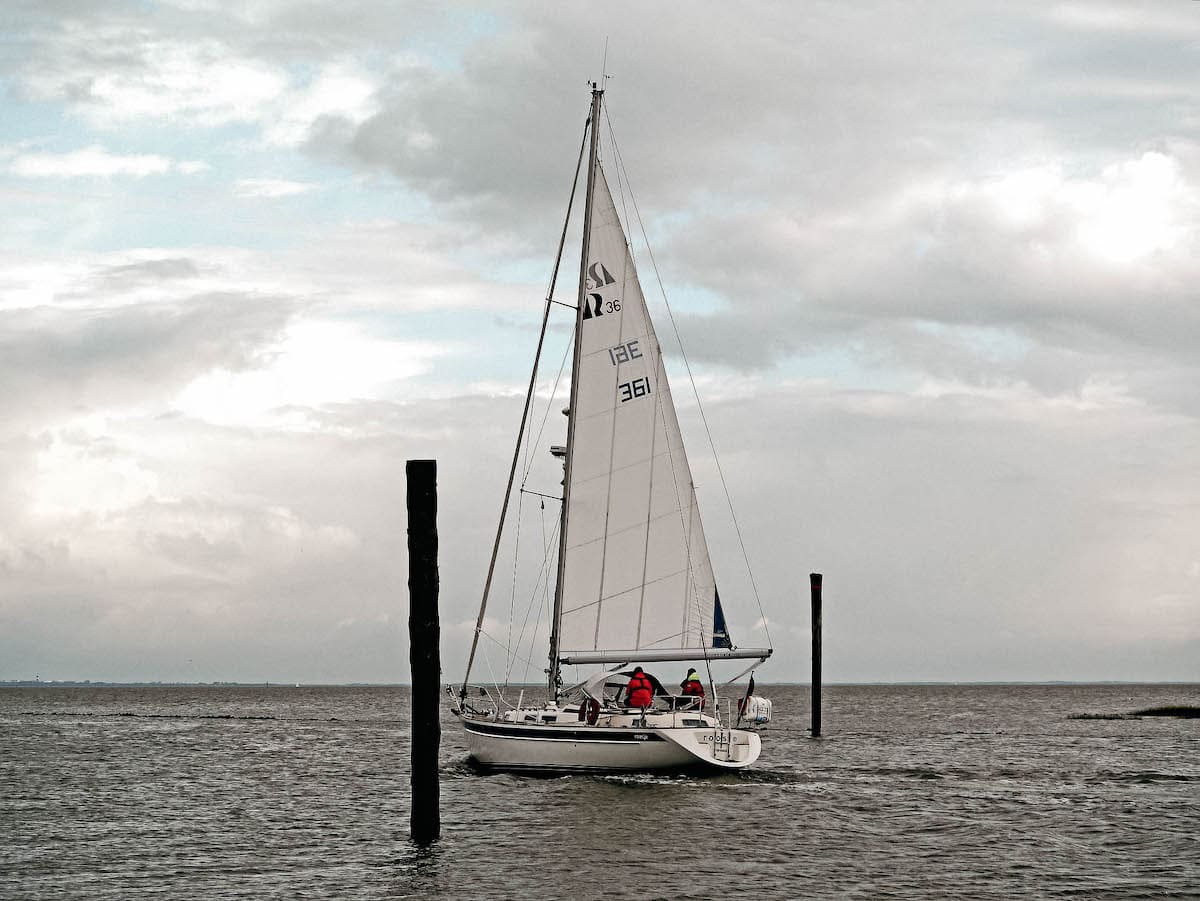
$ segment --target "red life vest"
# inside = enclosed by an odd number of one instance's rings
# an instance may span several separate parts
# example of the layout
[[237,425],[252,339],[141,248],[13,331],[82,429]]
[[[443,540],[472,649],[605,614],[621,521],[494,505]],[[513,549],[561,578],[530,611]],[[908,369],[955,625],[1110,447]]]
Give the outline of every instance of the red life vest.
[[683,683],[682,690],[683,695],[688,696],[692,696],[705,697],[703,685],[699,679],[692,679]]
[[653,685],[644,674],[636,674],[631,677],[627,687],[627,694],[629,706],[642,708],[651,706],[653,697]]

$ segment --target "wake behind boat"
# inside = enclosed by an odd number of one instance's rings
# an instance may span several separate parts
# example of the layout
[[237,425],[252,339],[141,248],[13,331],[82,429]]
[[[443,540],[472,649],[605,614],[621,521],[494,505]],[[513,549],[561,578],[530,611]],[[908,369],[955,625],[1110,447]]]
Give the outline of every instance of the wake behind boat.
[[[454,703],[474,761],[484,767],[518,770],[654,770],[698,766],[735,770],[755,763],[762,749],[754,728],[770,721],[771,702],[753,695],[753,675],[744,694],[722,694],[712,676],[711,664],[725,660],[754,660],[743,676],[771,656],[772,648],[738,648],[730,639],[708,551],[695,490],[662,357],[626,237],[599,156],[599,124],[603,92],[593,84],[579,288],[576,305],[566,446],[551,448],[564,467],[556,578],[549,642],[548,701],[541,706],[507,705],[501,699],[482,709],[468,700],[467,685],[478,645],[552,301],[547,297],[539,345],[467,670]],[[674,693],[640,666],[690,661],[704,667],[709,687]],[[564,688],[563,665],[607,666],[582,682]]]

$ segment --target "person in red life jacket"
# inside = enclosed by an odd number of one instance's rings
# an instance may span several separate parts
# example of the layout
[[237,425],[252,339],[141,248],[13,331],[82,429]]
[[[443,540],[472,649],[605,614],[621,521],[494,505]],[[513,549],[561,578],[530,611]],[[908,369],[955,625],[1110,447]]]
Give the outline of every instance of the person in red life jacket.
[[700,706],[703,706],[703,701],[705,694],[703,686],[695,669],[691,668],[680,685],[682,694],[686,696],[696,697],[700,699]]
[[627,687],[627,706],[644,709],[652,705],[653,699],[653,684],[643,671],[642,667],[637,666],[629,681]]

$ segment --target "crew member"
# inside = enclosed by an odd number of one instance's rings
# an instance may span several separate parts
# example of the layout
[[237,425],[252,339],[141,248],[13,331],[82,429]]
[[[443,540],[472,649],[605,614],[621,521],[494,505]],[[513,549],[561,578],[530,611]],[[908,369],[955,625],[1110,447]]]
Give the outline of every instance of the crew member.
[[680,685],[683,696],[693,696],[703,699],[705,695],[703,685],[695,669],[690,667],[685,678]]
[[642,667],[637,666],[629,681],[627,687],[627,706],[644,709],[650,707],[653,701],[653,684],[643,671]]

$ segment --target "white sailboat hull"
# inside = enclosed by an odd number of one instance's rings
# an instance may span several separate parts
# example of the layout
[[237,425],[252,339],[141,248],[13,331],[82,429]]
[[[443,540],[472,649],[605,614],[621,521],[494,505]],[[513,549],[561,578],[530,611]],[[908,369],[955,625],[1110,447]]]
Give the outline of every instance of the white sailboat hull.
[[585,724],[545,725],[498,722],[493,719],[463,717],[470,757],[480,766],[491,769],[574,772],[652,771],[704,767],[720,770],[740,769],[755,763],[761,751],[760,737],[751,731],[714,727],[687,728],[681,727],[589,726]]

